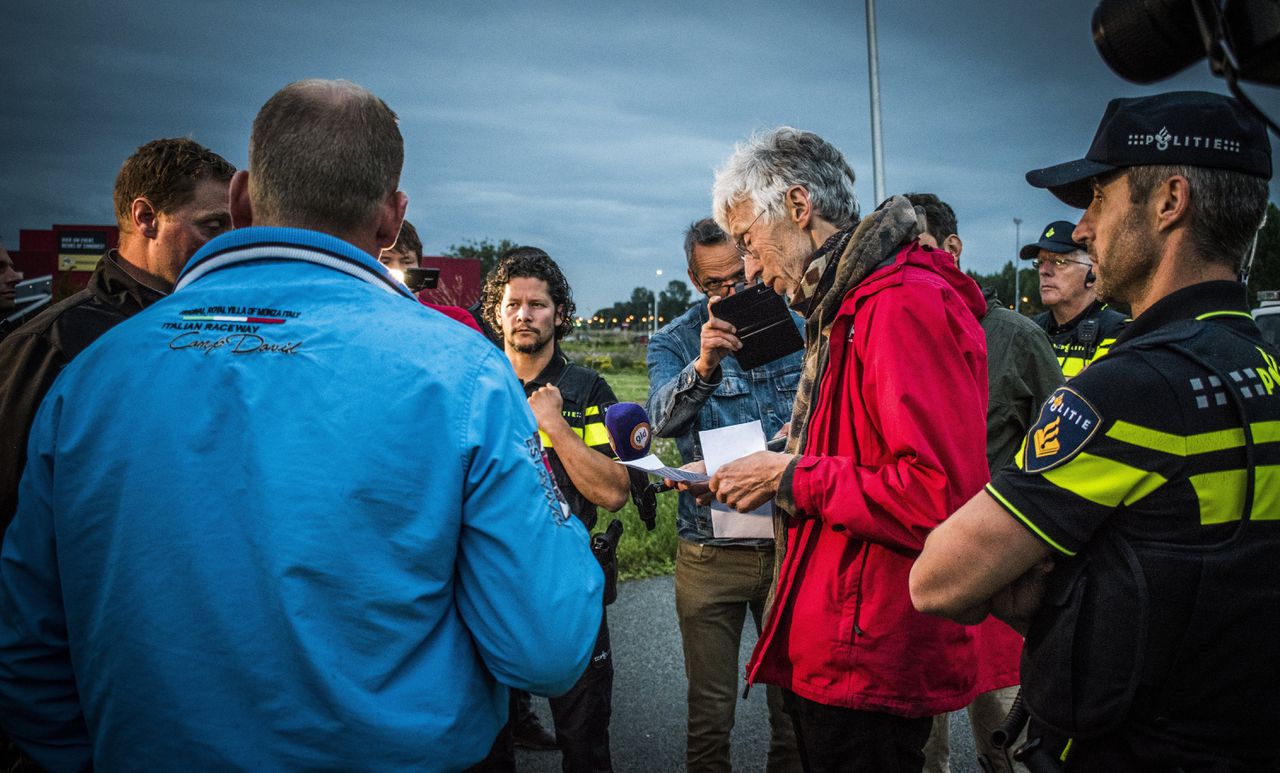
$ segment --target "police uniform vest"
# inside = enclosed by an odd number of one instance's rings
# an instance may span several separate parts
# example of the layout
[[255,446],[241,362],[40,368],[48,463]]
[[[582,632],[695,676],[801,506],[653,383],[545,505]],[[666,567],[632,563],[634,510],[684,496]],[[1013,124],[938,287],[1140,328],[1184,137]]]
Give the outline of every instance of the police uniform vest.
[[1007,509],[1058,552],[1042,608],[1028,631],[1022,665],[1023,698],[1036,721],[1068,737],[1087,738],[1133,730],[1177,748],[1207,750],[1237,759],[1267,759],[1280,752],[1280,465],[1280,354],[1263,339],[1244,307],[1242,289],[1236,283],[1215,282],[1181,290],[1155,305],[1124,333],[1108,357],[1059,390],[1046,403],[1013,468],[1004,469],[987,488]]
[[[548,383],[558,388],[563,400],[562,415],[574,433],[581,437],[586,445],[610,457],[614,458],[604,421],[604,409],[617,401],[606,381],[591,369],[571,363],[557,348],[552,360],[537,377],[524,385],[526,394],[530,394]],[[551,467],[554,479],[571,512],[578,516],[590,531],[594,527],[597,519],[597,507],[574,487],[548,436],[539,429],[540,437]]]
[[1033,320],[1045,330],[1053,347],[1064,376],[1070,378],[1078,374],[1093,361],[1105,355],[1114,343],[1125,322],[1125,316],[1096,300],[1075,318],[1060,326],[1055,323],[1051,312],[1047,311],[1035,316]]

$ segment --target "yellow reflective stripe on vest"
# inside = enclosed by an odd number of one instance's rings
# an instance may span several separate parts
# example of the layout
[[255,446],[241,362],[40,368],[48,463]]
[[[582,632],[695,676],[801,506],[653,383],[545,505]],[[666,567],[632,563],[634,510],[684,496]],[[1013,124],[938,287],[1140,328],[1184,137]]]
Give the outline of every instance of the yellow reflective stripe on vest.
[[1069,378],[1079,374],[1084,368],[1087,363],[1080,357],[1065,356],[1058,359],[1064,377]]
[[1114,337],[1103,339],[1096,347],[1094,356],[1090,361],[1091,364],[1097,361],[1109,352],[1110,348],[1114,345],[1117,339]]
[[[605,425],[601,422],[589,423],[585,428],[569,427],[574,434],[583,439],[584,443],[589,446],[609,445],[609,437]],[[544,448],[550,449],[554,447],[549,437],[540,429],[539,434]],[[588,415],[592,409],[588,409]]]
[[[1246,483],[1246,471],[1241,469],[1205,473],[1188,477],[1199,502],[1201,525],[1221,524],[1240,520],[1243,512]],[[1280,466],[1269,465],[1256,467],[1255,499],[1252,518],[1259,521],[1280,520]]]
[[1242,318],[1253,319],[1251,314],[1247,312],[1232,310],[1223,310],[1219,311],[1207,312],[1196,317],[1195,320],[1204,320],[1216,317],[1229,316],[1244,317]]
[[[554,447],[548,435],[539,428],[539,435],[544,449],[552,449]],[[580,428],[570,426],[571,431],[580,438],[584,436],[584,431]],[[609,441],[605,432],[605,442]],[[588,445],[592,445],[589,441],[585,441]],[[590,428],[587,429],[588,433],[590,433]],[[603,428],[603,424],[599,426]]]
[[599,405],[594,405],[586,408],[584,412],[584,416],[588,416],[599,415],[601,412]]
[[[1244,434],[1241,428],[1227,429],[1184,436],[1140,426],[1136,424],[1117,420],[1106,433],[1109,438],[1147,449],[1182,457],[1244,447]],[[1251,427],[1255,443],[1280,442],[1280,421],[1252,422]]]
[[1154,472],[1140,469],[1111,459],[1082,452],[1063,466],[1041,472],[1044,479],[1087,500],[1104,506],[1113,508],[1122,504],[1130,505],[1144,498],[1168,482],[1164,476]]
[[584,430],[580,431],[575,429],[575,433],[579,434],[587,446],[593,447],[609,444],[609,436],[605,425],[601,422],[594,422],[586,425]]

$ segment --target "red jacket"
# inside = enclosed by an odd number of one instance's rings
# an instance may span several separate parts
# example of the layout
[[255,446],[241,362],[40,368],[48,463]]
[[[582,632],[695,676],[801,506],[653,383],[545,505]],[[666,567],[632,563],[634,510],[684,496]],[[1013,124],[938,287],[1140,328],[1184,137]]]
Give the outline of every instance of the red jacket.
[[985,338],[979,322],[987,307],[978,286],[956,268],[949,254],[911,244],[887,267],[872,274],[846,294],[831,328],[829,361],[811,408],[803,454],[784,481],[780,499],[795,503],[772,609],[748,666],[748,680],[775,684],[818,703],[913,717],[931,716],[967,705],[977,693],[975,643],[967,627],[914,611],[908,592],[908,573],[930,530],[980,490],[988,479],[985,449],[987,390]]

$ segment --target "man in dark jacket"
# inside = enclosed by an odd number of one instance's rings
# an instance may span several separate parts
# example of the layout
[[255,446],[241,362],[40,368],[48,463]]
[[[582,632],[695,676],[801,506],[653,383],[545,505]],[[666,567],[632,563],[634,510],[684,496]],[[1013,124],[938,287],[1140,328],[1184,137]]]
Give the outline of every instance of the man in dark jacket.
[[[615,513],[627,502],[631,480],[626,468],[615,463],[604,421],[606,409],[618,402],[609,384],[593,370],[569,362],[558,344],[572,329],[575,308],[571,289],[559,266],[541,248],[517,247],[505,252],[486,282],[483,298],[489,321],[502,334],[504,351],[525,391],[528,404],[537,423],[546,460],[568,512],[580,518],[589,531],[595,526],[598,506]],[[596,773],[612,770],[609,739],[613,677],[613,663],[606,615],[602,619],[590,665],[569,691],[549,700],[557,744],[562,752],[562,769],[568,773]],[[503,758],[510,759],[507,750],[495,747],[484,769],[499,769]]]
[[[1060,367],[1046,334],[1030,319],[1001,305],[993,293],[987,293],[987,311],[981,322],[987,345],[988,363],[987,461],[992,472],[1009,463],[1045,400],[1063,381]],[[1026,771],[991,743],[992,732],[1002,727],[1018,692],[1021,636],[1000,620],[988,619],[974,629],[978,650],[978,679],[980,695],[967,707],[976,749],[994,771]],[[954,210],[932,193],[907,193],[924,228],[919,237],[920,244],[945,250],[959,263],[963,247]],[[949,770],[948,714],[937,715],[926,750],[926,773],[937,773]]]
[[28,433],[38,406],[56,377],[71,360],[110,328],[169,293],[185,262],[207,241],[229,229],[228,185],[236,169],[222,157],[189,139],[158,139],[144,145],[125,161],[113,187],[120,245],[103,256],[85,288],[42,312],[0,341],[0,539],[16,511],[18,483],[25,465]]

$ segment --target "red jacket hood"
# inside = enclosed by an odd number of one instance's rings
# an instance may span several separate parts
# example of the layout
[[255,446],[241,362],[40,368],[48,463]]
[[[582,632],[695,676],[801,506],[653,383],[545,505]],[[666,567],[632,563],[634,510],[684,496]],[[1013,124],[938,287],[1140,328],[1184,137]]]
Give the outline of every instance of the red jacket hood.
[[956,291],[967,308],[980,320],[986,316],[988,305],[980,287],[973,279],[958,268],[955,259],[949,252],[925,246],[914,240],[895,255],[893,264],[869,275],[855,290],[860,294],[874,292],[881,288],[884,283],[901,283],[903,269],[907,266],[915,266],[933,272]]

